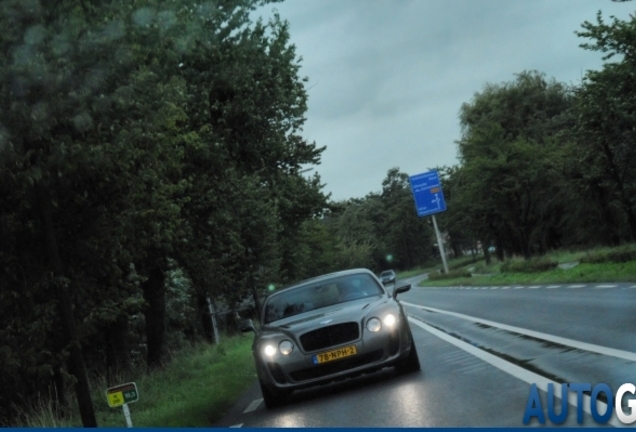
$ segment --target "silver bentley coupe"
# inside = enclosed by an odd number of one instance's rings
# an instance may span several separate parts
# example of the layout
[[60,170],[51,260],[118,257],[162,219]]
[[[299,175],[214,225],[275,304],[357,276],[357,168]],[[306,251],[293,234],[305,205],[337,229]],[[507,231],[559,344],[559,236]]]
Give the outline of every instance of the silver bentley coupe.
[[397,284],[392,294],[388,292],[378,278],[368,269],[353,269],[325,275],[306,280],[272,293],[264,302],[261,317],[261,324],[257,330],[251,319],[241,323],[241,332],[253,331],[255,335],[252,351],[266,408],[272,408],[285,402],[287,395],[292,391],[375,371],[387,367],[394,367],[399,374],[420,371],[420,363],[407,318],[403,308],[396,298],[398,294],[410,290],[410,285]]

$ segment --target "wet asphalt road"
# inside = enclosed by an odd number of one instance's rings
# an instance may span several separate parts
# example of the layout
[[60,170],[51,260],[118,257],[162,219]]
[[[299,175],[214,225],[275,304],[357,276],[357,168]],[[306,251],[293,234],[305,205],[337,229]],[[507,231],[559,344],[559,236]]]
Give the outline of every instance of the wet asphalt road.
[[[455,288],[415,288],[421,277],[408,279],[415,287],[399,296],[409,315],[422,367],[421,373],[397,377],[391,369],[330,385],[292,394],[286,406],[273,410],[264,409],[257,383],[238,402],[216,427],[443,427],[484,426],[521,427],[531,382],[572,382],[607,383],[615,391],[621,383],[636,383],[636,284],[580,284]],[[569,415],[563,426],[598,426],[589,413],[584,413],[584,424],[577,424],[575,406],[570,405]],[[612,425],[621,426],[614,416]],[[546,395],[540,392],[545,406]],[[536,419],[529,426],[538,426]]]

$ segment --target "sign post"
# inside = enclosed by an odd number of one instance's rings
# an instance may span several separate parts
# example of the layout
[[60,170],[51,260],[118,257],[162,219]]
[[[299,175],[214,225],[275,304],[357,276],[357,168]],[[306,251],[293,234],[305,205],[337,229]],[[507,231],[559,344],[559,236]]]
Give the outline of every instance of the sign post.
[[432,216],[438,246],[442,260],[445,273],[449,272],[447,261],[442,239],[434,215],[441,212],[446,211],[446,206],[440,180],[437,171],[431,171],[409,177],[417,213],[419,217]]
[[122,405],[122,407],[128,429],[133,427],[129,408],[128,404],[138,401],[139,395],[135,382],[131,382],[106,389],[106,394],[109,406],[114,408]]

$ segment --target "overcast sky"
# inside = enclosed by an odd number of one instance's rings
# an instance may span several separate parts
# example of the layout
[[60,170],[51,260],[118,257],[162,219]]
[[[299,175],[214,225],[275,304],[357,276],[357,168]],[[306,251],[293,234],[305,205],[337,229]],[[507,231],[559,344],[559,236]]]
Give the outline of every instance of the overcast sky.
[[514,74],[526,70],[538,70],[562,82],[578,84],[586,70],[601,68],[603,55],[578,47],[585,41],[574,34],[585,20],[595,22],[599,9],[607,19],[611,14],[626,20],[634,10],[636,3],[621,3],[608,0],[288,0],[282,3],[266,6],[266,13],[276,9],[290,25],[291,41],[303,59],[301,75],[308,78],[309,107],[303,135],[308,140],[325,147],[321,165],[315,167],[333,200],[365,197],[368,193],[381,191],[381,184],[390,168],[396,167],[410,175],[418,174],[438,166],[458,164],[455,140],[460,138],[458,115],[461,104],[468,101],[487,84],[514,80]]

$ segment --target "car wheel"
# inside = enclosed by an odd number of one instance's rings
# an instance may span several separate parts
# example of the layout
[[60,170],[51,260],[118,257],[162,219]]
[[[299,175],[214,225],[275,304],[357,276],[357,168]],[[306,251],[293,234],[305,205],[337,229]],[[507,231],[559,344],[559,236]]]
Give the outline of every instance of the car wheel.
[[263,397],[264,403],[267,409],[270,409],[278,407],[284,404],[288,392],[274,391],[270,390],[263,382],[259,381],[260,386]]
[[400,374],[404,374],[416,372],[421,370],[419,359],[416,347],[411,333],[409,333],[411,337],[411,347],[410,352],[408,357],[396,365],[396,371]]

